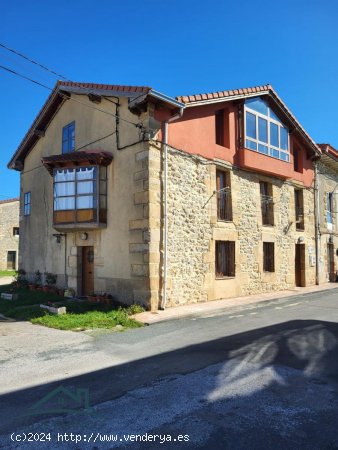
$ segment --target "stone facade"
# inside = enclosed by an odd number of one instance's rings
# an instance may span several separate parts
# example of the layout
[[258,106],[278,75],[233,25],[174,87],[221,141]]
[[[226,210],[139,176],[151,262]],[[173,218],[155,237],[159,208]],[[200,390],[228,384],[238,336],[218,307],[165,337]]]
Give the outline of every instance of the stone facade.
[[[337,253],[338,243],[338,190],[338,181],[337,162],[335,169],[334,165],[327,165],[323,159],[317,162],[318,176],[318,204],[319,202],[318,221],[319,227],[318,234],[318,247],[319,279],[319,284],[331,281],[336,281],[336,275],[335,273],[338,269],[338,257]],[[328,224],[327,219],[327,212],[326,208],[327,204],[327,193],[333,193],[333,204],[332,225]],[[331,245],[333,247],[331,250],[334,263],[334,268],[330,270],[329,259],[329,253]]]
[[17,269],[18,265],[18,258],[19,238],[18,234],[19,222],[19,199],[11,199],[0,201],[0,270]]
[[[300,240],[305,247],[305,275],[306,285],[315,284],[315,262],[313,258],[315,246],[314,217],[314,198],[312,189],[304,189],[298,184],[241,170],[223,162],[215,163],[203,158],[170,149],[168,155],[168,268],[168,307],[184,304],[250,294],[288,289],[295,286],[295,246]],[[230,172],[233,220],[229,222],[219,221],[217,217],[216,182],[216,168]],[[215,272],[215,241],[235,241],[236,275],[225,279],[217,278]],[[274,226],[262,226],[262,220],[259,181],[266,181],[272,184],[274,205]],[[304,231],[297,231],[295,225],[294,189],[303,189],[305,217]],[[273,242],[275,246],[275,272],[263,272],[263,242]]]

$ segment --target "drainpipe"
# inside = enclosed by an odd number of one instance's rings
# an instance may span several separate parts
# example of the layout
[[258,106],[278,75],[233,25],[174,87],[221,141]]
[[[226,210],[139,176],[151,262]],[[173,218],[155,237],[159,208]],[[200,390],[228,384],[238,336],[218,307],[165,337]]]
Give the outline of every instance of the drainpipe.
[[320,210],[319,187],[318,166],[317,161],[314,161],[315,183],[315,196],[314,200],[315,222],[315,238],[316,260],[316,285],[319,285],[319,279],[320,275],[319,273],[320,251],[321,251],[320,244]]
[[167,191],[168,169],[168,125],[169,123],[178,119],[183,116],[183,107],[181,107],[179,113],[164,122],[164,134],[163,138],[164,150],[164,176],[163,185],[164,207],[164,214],[163,247],[163,265],[162,269],[163,279],[162,295],[161,310],[165,310],[167,299],[167,282],[168,260],[167,242],[168,240],[168,213],[167,215],[168,207]]

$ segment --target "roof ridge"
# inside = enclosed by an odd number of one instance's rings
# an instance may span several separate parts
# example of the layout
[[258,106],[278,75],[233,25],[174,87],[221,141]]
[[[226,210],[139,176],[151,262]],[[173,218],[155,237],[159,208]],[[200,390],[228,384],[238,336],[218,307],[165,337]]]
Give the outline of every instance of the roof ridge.
[[205,100],[213,100],[211,99],[226,97],[234,95],[239,95],[251,93],[260,92],[268,90],[274,90],[271,84],[264,84],[266,85],[261,85],[241,88],[231,89],[221,91],[217,91],[206,93],[202,93],[186,95],[177,96],[175,100],[181,101],[184,103],[191,103],[196,101]]

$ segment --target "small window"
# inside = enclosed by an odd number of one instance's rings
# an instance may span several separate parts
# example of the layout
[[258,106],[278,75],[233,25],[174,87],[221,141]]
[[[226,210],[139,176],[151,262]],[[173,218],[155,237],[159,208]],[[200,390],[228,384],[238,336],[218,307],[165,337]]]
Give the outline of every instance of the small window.
[[231,241],[216,241],[216,250],[215,261],[216,277],[235,277],[235,242]]
[[230,147],[229,136],[229,114],[228,110],[224,109],[215,112],[215,128],[216,144],[229,148]]
[[73,122],[63,127],[62,134],[62,153],[66,153],[71,152],[75,150],[75,122]]
[[296,226],[296,230],[304,230],[304,206],[303,195],[303,191],[299,189],[295,189],[295,212]]
[[232,221],[232,203],[231,194],[230,177],[230,173],[225,171],[217,170],[216,173],[216,179],[217,201],[217,216],[219,220]]
[[273,226],[274,224],[274,206],[272,192],[272,184],[270,183],[261,181],[260,184],[261,205],[262,215],[262,225]]
[[31,192],[26,192],[24,195],[24,215],[26,216],[30,215],[31,211]]
[[293,151],[294,163],[294,171],[300,173],[302,173],[303,170],[302,169],[301,157],[302,153],[301,152],[298,148],[294,147]]
[[263,268],[264,272],[275,272],[274,253],[274,243],[267,242],[263,242]]
[[18,237],[19,235],[19,227],[13,227],[13,236],[14,236]]
[[330,192],[326,194],[326,215],[328,225],[333,223],[333,194],[334,193]]
[[16,251],[8,251],[7,254],[7,269],[10,270],[15,270],[16,268]]

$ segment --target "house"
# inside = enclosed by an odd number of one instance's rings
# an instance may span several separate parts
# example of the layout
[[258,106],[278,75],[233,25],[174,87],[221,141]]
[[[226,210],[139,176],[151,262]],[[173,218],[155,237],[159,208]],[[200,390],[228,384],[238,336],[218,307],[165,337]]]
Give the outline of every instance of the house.
[[317,182],[317,194],[316,198],[318,207],[317,224],[318,269],[319,283],[330,281],[333,282],[337,281],[338,255],[337,251],[338,247],[338,151],[329,144],[318,144],[322,151],[321,157],[316,164]]
[[12,198],[5,200],[0,200],[0,270],[16,270],[18,266],[19,231],[19,198]]
[[9,168],[21,171],[21,264],[31,278],[36,270],[58,274],[58,285],[74,288],[79,295],[86,295],[93,291],[109,292],[125,303],[141,303],[154,310],[170,306],[310,285],[316,282],[316,241],[314,211],[314,161],[320,157],[322,151],[305,131],[270,85],[244,89],[172,98],[147,87],[104,85],[59,81],[9,163]]

